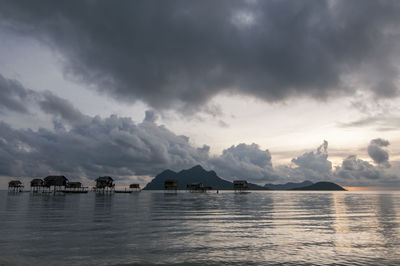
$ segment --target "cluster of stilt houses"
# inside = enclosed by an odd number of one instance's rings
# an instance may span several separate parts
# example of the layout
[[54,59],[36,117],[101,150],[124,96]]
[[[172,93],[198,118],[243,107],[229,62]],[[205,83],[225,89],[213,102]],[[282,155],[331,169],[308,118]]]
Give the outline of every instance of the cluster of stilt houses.
[[[86,193],[89,191],[89,187],[82,186],[82,182],[72,182],[68,180],[65,176],[48,176],[43,179],[36,178],[30,181],[31,192],[36,193],[54,193],[58,192],[67,193]],[[103,176],[95,179],[95,186],[92,187],[92,190],[99,193],[110,193],[115,192],[130,193],[134,191],[140,191],[141,189],[139,184],[130,184],[129,189],[121,190],[115,190],[115,186],[113,178],[107,176]],[[8,183],[8,192],[21,192],[24,190],[24,186],[21,181],[17,180],[13,180]]]
[[[187,191],[192,192],[206,192],[213,189],[209,186],[205,186],[201,183],[190,183],[192,184],[187,184],[186,187]],[[248,182],[245,180],[235,180],[237,181],[233,181],[233,190],[236,192],[246,192],[248,189]],[[164,182],[164,187],[165,191],[177,191],[178,187],[178,180],[170,179],[169,179]]]
[[[36,178],[30,181],[31,192],[36,193],[54,193],[58,192],[67,193],[86,193],[89,191],[89,187],[84,187],[81,182],[71,182],[64,176],[48,176],[43,179]],[[141,191],[141,188],[139,184],[133,184],[123,190],[115,190],[115,186],[113,178],[109,176],[103,176],[97,178],[95,181],[95,186],[91,187],[93,191],[99,193],[131,193],[135,191]],[[205,186],[201,183],[186,184],[187,191],[192,192],[206,192],[213,189],[209,186]],[[24,190],[24,186],[21,181],[17,180],[9,181],[8,188],[8,192],[21,192]],[[245,180],[237,180],[233,182],[233,188],[235,192],[246,192],[248,189],[248,182]],[[164,191],[176,192],[178,189],[178,180],[168,179],[164,183]]]

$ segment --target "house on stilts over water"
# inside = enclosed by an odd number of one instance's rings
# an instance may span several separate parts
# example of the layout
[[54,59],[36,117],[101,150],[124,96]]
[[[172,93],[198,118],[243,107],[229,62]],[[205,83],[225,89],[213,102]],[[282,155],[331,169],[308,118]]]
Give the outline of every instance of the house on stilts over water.
[[31,180],[30,184],[31,190],[32,192],[37,193],[44,189],[45,188],[44,183],[44,181],[42,179],[36,178],[32,180]]
[[166,179],[164,183],[164,187],[165,191],[169,191],[176,192],[178,188],[178,180],[172,179]]
[[64,176],[48,176],[43,180],[44,182],[44,187],[48,189],[48,192],[50,192],[52,188],[53,190],[53,192],[62,191],[66,186],[68,182],[68,179]]
[[245,180],[237,180],[233,182],[234,191],[237,192],[246,192],[248,189],[248,182]]
[[62,192],[67,193],[87,193],[88,191],[88,187],[83,187],[81,182],[67,182],[67,184]]
[[129,188],[133,191],[141,191],[141,188],[139,184],[130,184]]
[[13,180],[8,183],[8,192],[22,192],[24,187],[24,186],[21,181],[17,180]]
[[94,191],[99,192],[103,192],[101,193],[108,192],[113,192],[115,188],[115,184],[113,182],[114,180],[109,176],[103,176],[96,179],[96,184],[93,188]]
[[213,188],[209,186],[205,186],[201,183],[194,183],[190,184],[187,184],[187,190],[190,192],[205,192],[212,189]]

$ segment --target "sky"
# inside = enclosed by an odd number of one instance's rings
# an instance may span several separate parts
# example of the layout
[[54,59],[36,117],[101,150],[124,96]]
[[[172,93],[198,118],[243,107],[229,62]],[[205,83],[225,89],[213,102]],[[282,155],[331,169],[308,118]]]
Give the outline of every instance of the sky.
[[254,0],[232,1],[65,1],[14,1],[0,0],[0,188],[13,178],[28,182],[31,178],[57,174],[89,184],[100,175],[112,175],[120,185],[138,182],[143,185],[167,168],[177,171],[199,164],[227,180],[244,179],[257,184],[309,181],[330,181],[346,186],[400,187],[400,118],[399,79],[400,3],[396,1],[260,1]]

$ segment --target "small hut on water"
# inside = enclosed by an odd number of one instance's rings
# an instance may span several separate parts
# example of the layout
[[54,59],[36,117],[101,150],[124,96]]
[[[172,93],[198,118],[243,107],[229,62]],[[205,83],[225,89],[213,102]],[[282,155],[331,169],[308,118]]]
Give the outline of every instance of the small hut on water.
[[174,179],[167,179],[169,180],[165,180],[164,184],[164,188],[165,190],[169,190],[176,191],[178,187],[178,181]]
[[31,190],[31,191],[36,193],[40,191],[40,190],[44,188],[44,181],[41,179],[36,178],[36,179],[31,180],[30,184]]
[[8,183],[8,191],[11,192],[22,192],[24,187],[24,186],[21,181],[17,180],[13,180]]
[[96,179],[96,185],[92,188],[97,192],[113,192],[115,187],[115,185],[113,182],[114,180],[109,176],[104,176]]
[[65,188],[68,182],[68,179],[64,176],[46,176],[48,177],[44,178],[44,187],[48,188],[49,192],[53,186],[53,191],[54,193],[58,190],[66,189]]
[[233,184],[235,192],[242,192],[247,191],[248,187],[248,182],[245,180],[237,180],[233,182]]
[[87,187],[83,187],[81,182],[67,182],[67,184],[62,192],[67,193],[86,193],[88,192]]
[[193,183],[191,184],[187,184],[187,190],[191,192],[206,192],[207,190],[211,190],[212,188],[208,186],[205,186],[201,183]]
[[141,189],[139,184],[130,184],[129,188],[134,191],[140,191]]

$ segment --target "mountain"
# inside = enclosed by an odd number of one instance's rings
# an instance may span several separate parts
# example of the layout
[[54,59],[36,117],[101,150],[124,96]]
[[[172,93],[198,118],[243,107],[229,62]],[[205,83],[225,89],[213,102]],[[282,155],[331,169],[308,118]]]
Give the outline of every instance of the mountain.
[[309,186],[313,184],[311,181],[304,181],[300,183],[287,182],[289,183],[283,184],[265,184],[264,187],[273,190],[291,190],[295,188],[299,188]]
[[[206,171],[202,166],[198,165],[189,169],[183,170],[179,172],[175,172],[169,169],[162,172],[155,177],[151,182],[146,185],[145,190],[163,190],[165,180],[170,179],[174,179],[178,181],[178,190],[185,190],[187,184],[196,183],[201,183],[205,186],[209,186],[213,189],[224,190],[233,190],[233,183],[218,177],[214,171]],[[267,190],[264,187],[254,184],[249,183],[249,190]]]
[[295,190],[299,190],[308,191],[312,190],[317,191],[347,191],[344,188],[334,183],[330,182],[318,182],[314,184],[311,184],[313,185],[297,188],[292,189]]

